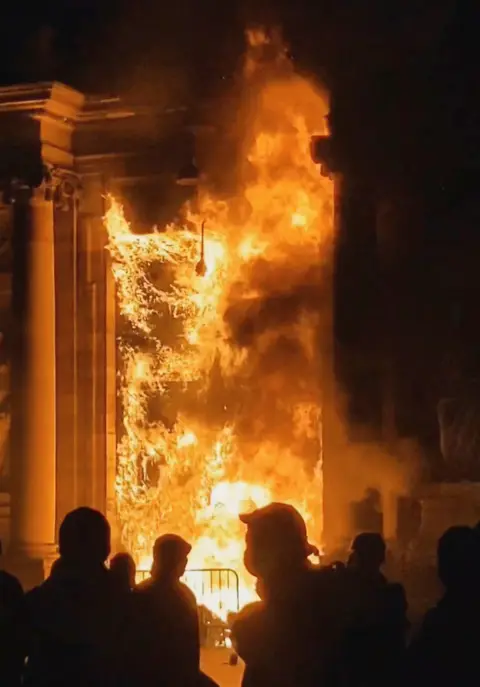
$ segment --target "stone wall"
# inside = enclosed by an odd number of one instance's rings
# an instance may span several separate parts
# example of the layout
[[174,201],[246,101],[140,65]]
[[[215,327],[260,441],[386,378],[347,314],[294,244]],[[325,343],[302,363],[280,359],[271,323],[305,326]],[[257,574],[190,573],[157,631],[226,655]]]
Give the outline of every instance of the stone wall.
[[434,556],[438,539],[446,529],[454,525],[474,525],[480,521],[480,483],[460,482],[462,483],[442,483],[425,486],[418,495],[422,508],[422,522],[417,544],[417,549],[425,555]]

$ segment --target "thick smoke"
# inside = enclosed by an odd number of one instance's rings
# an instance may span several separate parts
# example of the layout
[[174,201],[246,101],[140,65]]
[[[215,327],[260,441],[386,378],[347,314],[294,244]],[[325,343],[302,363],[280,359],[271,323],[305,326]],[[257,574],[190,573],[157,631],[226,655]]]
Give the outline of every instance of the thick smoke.
[[[319,458],[319,415],[321,411],[326,424],[328,473],[326,485],[331,492],[327,497],[330,523],[335,519],[339,525],[338,532],[332,532],[332,540],[352,531],[348,504],[363,497],[365,490],[373,486],[382,493],[387,535],[395,525],[394,496],[408,491],[413,473],[412,466],[418,463],[418,448],[409,442],[398,442],[395,451],[363,436],[345,420],[345,393],[335,380],[333,354],[328,339],[333,340],[331,270],[333,234],[324,243],[320,238],[318,246],[279,243],[276,256],[250,261],[229,291],[223,317],[225,335],[230,346],[242,352],[241,363],[223,377],[224,400],[231,414],[246,457],[256,458],[256,447],[269,438],[279,446],[287,446],[304,462],[307,469],[313,469]],[[249,147],[259,132],[287,132],[293,123],[289,118],[296,103],[285,100],[281,110],[275,97],[271,105],[264,93],[295,93],[295,75],[278,32],[274,32],[265,43],[263,33],[250,34],[251,49],[246,58],[242,81],[243,103],[239,124],[245,146],[242,151],[248,159]],[[308,187],[311,182],[293,160],[293,147],[281,150],[274,173],[289,179],[293,167],[301,185]],[[239,160],[239,185],[248,188],[262,172]],[[276,210],[273,206],[262,232],[269,236],[278,220]],[[308,124],[322,128],[317,108],[303,110],[307,118],[316,112],[319,120]],[[323,190],[320,184],[313,192],[320,196]],[[219,385],[210,388],[213,396],[218,393]]]
[[[328,466],[338,466],[338,494],[344,511],[346,500],[360,497],[361,479],[351,480],[349,495],[343,492],[346,474],[365,476],[367,463],[348,450],[348,433],[335,410],[332,347],[333,186],[312,163],[309,151],[310,135],[325,132],[326,100],[310,82],[295,74],[277,34],[249,33],[250,46],[234,100],[227,145],[235,138],[236,156],[214,155],[205,171],[209,182],[200,186],[196,206],[186,209],[186,228],[174,224],[158,234],[113,244],[118,260],[117,275],[124,316],[146,336],[140,351],[123,338],[123,352],[126,363],[122,384],[125,435],[120,445],[117,503],[122,514],[123,539],[138,556],[145,554],[156,535],[170,526],[193,541],[196,565],[241,567],[242,529],[229,504],[233,493],[292,502],[309,518],[314,539],[320,537],[322,525],[322,428],[339,437],[336,447],[328,440]],[[200,240],[196,231],[205,221],[207,274],[199,277]],[[220,195],[216,182],[228,175],[233,182],[229,195]]]
[[[270,289],[266,289],[262,294],[239,300],[229,305],[224,315],[224,319],[230,339],[234,345],[248,348],[256,345],[260,337],[268,331],[275,331],[280,328],[291,327],[300,324],[302,318],[308,313],[319,314],[321,305],[321,284],[318,279],[317,268],[307,266],[303,280],[288,290],[281,290],[276,283],[282,276],[282,269],[271,269],[274,279],[269,283]],[[262,262],[261,267],[268,271],[272,266]]]
[[[322,128],[321,98],[294,73],[279,32],[251,31],[240,87],[241,104],[237,121],[238,138],[243,141],[238,161],[237,194],[248,201],[238,228],[239,235],[247,234],[252,226],[274,249],[243,264],[237,279],[231,283],[223,312],[223,331],[226,345],[238,354],[235,365],[223,366],[208,387],[205,407],[219,407],[218,398],[222,398],[222,418],[226,415],[233,424],[245,457],[254,459],[262,442],[272,440],[278,450],[289,449],[312,471],[319,458],[318,431],[318,408],[320,404],[320,351],[318,345],[323,312],[328,300],[324,264],[328,256],[321,252],[322,222],[331,222],[331,217],[318,217],[317,236],[305,244],[291,233],[303,230],[289,227],[291,208],[288,203],[289,188],[275,201],[279,180],[301,189],[304,181],[307,193],[312,194],[312,180],[294,158],[298,148],[298,132],[295,127],[295,107],[304,116],[312,113],[304,107],[304,100],[315,99],[316,126]],[[253,158],[251,152],[259,136],[282,136],[278,151],[267,146],[269,160],[263,164],[261,155]],[[323,204],[320,175],[313,182],[317,202]],[[284,108],[289,93],[300,101],[291,103],[290,110]],[[304,152],[308,156],[308,137]]]

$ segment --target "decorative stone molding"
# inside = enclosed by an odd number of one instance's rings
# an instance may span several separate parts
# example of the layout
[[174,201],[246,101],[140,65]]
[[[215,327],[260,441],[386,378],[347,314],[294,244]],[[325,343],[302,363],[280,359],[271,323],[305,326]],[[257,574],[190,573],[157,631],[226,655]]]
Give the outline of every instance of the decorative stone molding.
[[79,176],[72,171],[56,167],[51,167],[48,171],[48,175],[46,181],[47,186],[45,192],[47,200],[51,198],[54,203],[56,208],[65,211],[71,209],[73,205],[81,200],[82,192],[82,184]]
[[44,163],[39,170],[32,170],[31,174],[21,178],[13,177],[1,186],[3,193],[3,202],[8,205],[27,201],[34,197],[47,201],[52,201],[57,209],[64,210],[69,210],[75,202],[80,200],[82,187],[80,177],[72,171]]

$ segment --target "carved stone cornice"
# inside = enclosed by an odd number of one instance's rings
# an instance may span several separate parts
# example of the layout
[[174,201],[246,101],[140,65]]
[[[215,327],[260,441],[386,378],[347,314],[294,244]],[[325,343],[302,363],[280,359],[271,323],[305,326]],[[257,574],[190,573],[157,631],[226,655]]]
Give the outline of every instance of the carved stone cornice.
[[41,117],[47,115],[65,126],[72,125],[76,120],[79,112],[83,106],[85,98],[83,94],[59,82],[39,82],[0,87],[0,115],[7,113],[15,113],[26,114],[32,117]]

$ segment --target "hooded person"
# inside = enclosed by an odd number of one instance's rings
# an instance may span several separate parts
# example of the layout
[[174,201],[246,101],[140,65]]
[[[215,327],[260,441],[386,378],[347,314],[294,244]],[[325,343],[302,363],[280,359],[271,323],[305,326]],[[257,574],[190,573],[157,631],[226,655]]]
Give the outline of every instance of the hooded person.
[[50,576],[44,583],[27,594],[25,602],[26,610],[27,639],[26,653],[28,658],[23,684],[46,687],[67,684],[73,687],[86,685],[99,686],[119,685],[121,681],[121,658],[129,641],[123,634],[129,623],[127,608],[123,606],[110,581],[110,575],[105,563],[110,551],[110,527],[104,516],[93,509],[82,507],[67,514],[59,529],[59,558],[52,569]]
[[308,558],[319,554],[317,548],[309,542],[305,521],[293,506],[283,503],[272,503],[251,513],[241,515],[240,519],[247,527],[244,561],[247,569],[257,580],[257,585],[261,592],[261,601],[246,606],[236,617],[231,628],[234,646],[246,665],[243,686],[254,687],[264,685],[308,687],[324,683],[330,668],[332,656],[332,643],[335,633],[330,621],[332,608],[331,574],[314,568]]

